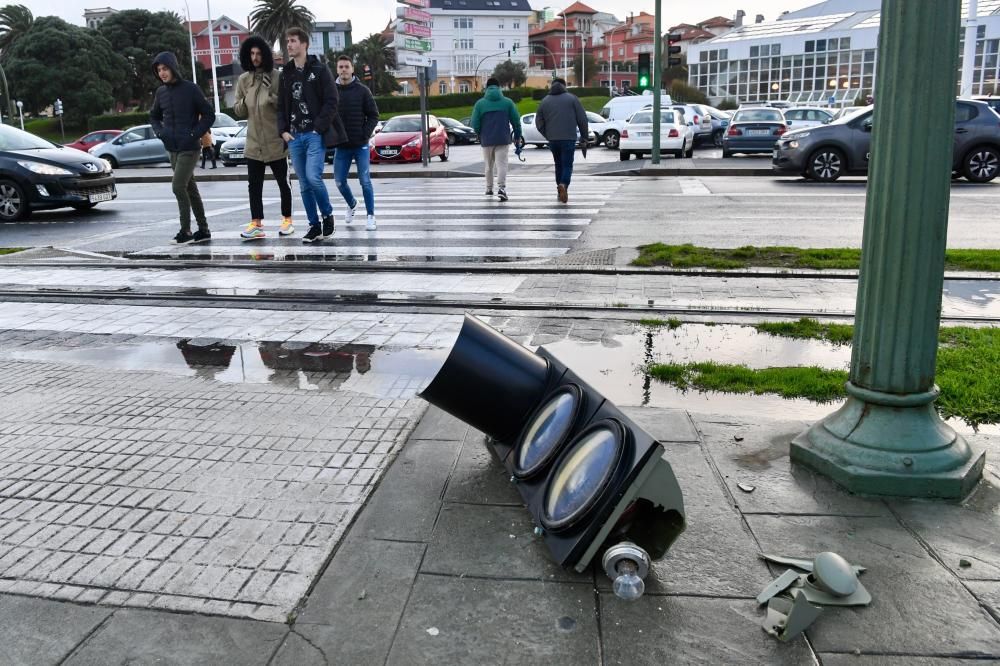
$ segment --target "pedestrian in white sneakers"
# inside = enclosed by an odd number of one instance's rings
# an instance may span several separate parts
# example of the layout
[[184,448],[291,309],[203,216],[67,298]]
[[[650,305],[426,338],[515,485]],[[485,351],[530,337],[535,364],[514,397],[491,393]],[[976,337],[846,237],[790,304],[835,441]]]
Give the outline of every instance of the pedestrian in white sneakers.
[[338,111],[347,135],[346,141],[336,146],[334,162],[334,180],[346,203],[345,222],[351,224],[354,217],[357,201],[348,182],[348,175],[352,161],[356,163],[358,179],[361,187],[367,216],[366,229],[372,231],[377,229],[374,206],[374,194],[370,174],[370,151],[369,140],[379,119],[379,110],[370,89],[359,81],[354,74],[353,62],[348,55],[340,55],[336,63],[339,100]]
[[507,201],[506,178],[508,167],[509,148],[513,131],[515,145],[522,137],[519,117],[516,105],[501,92],[499,81],[492,77],[487,80],[484,97],[476,102],[473,109],[471,125],[479,137],[485,164],[486,196],[493,196],[494,171],[496,174],[498,187],[497,194],[500,201]]
[[240,235],[244,240],[264,239],[263,187],[266,168],[270,168],[279,189],[282,221],[278,230],[279,236],[291,235],[294,231],[292,216],[292,202],[286,146],[277,129],[277,102],[280,89],[280,73],[274,70],[273,55],[270,47],[263,38],[255,35],[244,41],[240,49],[240,62],[244,72],[237,81],[234,111],[238,117],[247,119],[244,153],[247,159],[251,221]]

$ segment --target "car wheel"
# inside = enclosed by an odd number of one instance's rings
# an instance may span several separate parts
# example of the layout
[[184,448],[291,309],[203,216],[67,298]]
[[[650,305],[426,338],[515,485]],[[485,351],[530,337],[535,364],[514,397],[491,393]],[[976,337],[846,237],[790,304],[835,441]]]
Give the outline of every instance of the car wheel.
[[118,169],[119,165],[118,161],[111,155],[102,155],[101,158],[108,161],[113,169]]
[[679,159],[683,158],[684,154],[684,149],[677,151],[672,151],[672,154],[675,159]]
[[732,157],[733,153],[725,148],[723,148],[722,153],[722,157],[724,158],[728,158]]
[[840,151],[833,148],[821,148],[813,153],[808,159],[807,170],[812,178],[820,182],[834,182],[842,175],[844,168],[844,158]]
[[619,151],[620,162],[621,161],[628,161],[631,157],[631,153],[628,151],[621,150],[623,151]]
[[9,221],[14,221],[24,219],[28,217],[30,213],[30,207],[26,196],[22,188],[15,182],[8,180],[0,181],[0,220]]
[[712,136],[713,142],[714,147],[721,147],[723,143],[723,130],[720,129],[714,132]]
[[613,150],[618,149],[620,142],[620,136],[618,132],[614,130],[610,130],[604,134],[604,143],[607,148]]
[[963,172],[968,181],[979,183],[989,182],[996,177],[1000,168],[1000,154],[994,147],[982,146],[974,149],[968,153],[963,161]]
[[447,137],[447,143],[450,145],[455,145],[457,142],[456,136],[452,134],[448,134]]
[[692,143],[688,148],[686,155],[687,158],[691,158],[693,157],[694,149],[694,144]]
[[82,202],[70,204],[72,208],[78,211],[84,211],[92,209],[97,205],[97,202]]
[[443,162],[447,162],[449,155],[449,146],[447,143],[444,145],[444,149],[443,152],[440,156],[440,160]]

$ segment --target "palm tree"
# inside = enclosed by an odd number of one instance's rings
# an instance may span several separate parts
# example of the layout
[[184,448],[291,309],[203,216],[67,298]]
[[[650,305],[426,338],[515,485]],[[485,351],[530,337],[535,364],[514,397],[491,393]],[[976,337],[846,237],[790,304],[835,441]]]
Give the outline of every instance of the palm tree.
[[395,78],[387,70],[396,68],[396,51],[383,37],[380,33],[373,33],[366,38],[353,44],[344,51],[354,60],[356,70],[360,70],[365,65],[369,66],[373,75],[373,91],[376,95],[396,92],[399,88]]
[[315,17],[311,11],[302,5],[295,4],[294,0],[260,0],[250,16],[251,30],[260,35],[271,45],[278,40],[284,62],[288,62],[289,58],[284,37],[285,30],[294,27],[300,27],[308,33],[312,32]]
[[34,21],[31,11],[25,5],[6,5],[0,9],[0,57],[7,55],[14,44],[30,30]]

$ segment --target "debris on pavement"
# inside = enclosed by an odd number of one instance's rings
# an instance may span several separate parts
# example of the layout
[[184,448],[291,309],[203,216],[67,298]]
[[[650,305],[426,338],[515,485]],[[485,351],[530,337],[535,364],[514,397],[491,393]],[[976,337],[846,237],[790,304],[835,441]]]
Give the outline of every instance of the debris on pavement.
[[755,486],[743,483],[739,482],[741,483],[737,483],[738,488],[742,491],[747,493],[751,493],[755,490]]
[[963,568],[967,568],[972,566],[972,564],[969,560],[962,558],[959,562],[959,566]]

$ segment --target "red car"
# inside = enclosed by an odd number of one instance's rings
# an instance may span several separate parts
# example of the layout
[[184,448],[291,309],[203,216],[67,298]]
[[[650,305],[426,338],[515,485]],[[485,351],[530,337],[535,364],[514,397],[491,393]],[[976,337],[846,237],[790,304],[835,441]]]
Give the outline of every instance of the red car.
[[[421,118],[417,114],[397,116],[386,121],[381,130],[373,136],[370,142],[370,159],[371,163],[386,162],[421,162]],[[430,157],[438,156],[443,161],[447,161],[449,154],[448,138],[446,129],[434,115],[428,116]]]
[[109,141],[122,134],[122,130],[112,129],[91,132],[81,137],[72,143],[64,144],[67,148],[74,148],[81,151],[86,152],[92,147],[100,143]]

